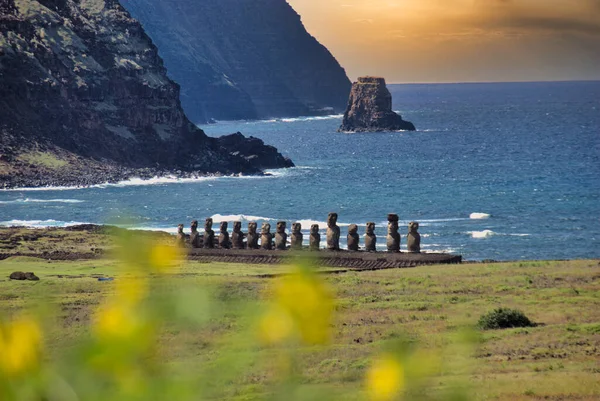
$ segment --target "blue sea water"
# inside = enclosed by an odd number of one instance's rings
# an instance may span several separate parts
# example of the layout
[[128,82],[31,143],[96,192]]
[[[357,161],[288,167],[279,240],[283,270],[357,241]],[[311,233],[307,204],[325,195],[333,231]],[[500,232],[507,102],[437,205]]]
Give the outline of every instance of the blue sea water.
[[385,245],[386,215],[392,212],[399,213],[404,227],[410,221],[420,221],[423,250],[460,253],[469,260],[487,259],[506,260],[600,258],[600,82],[391,85],[395,109],[417,126],[418,132],[348,134],[336,132],[342,116],[282,119],[248,122],[225,122],[203,127],[208,135],[217,136],[238,131],[261,138],[292,158],[298,168],[274,171],[272,177],[225,177],[182,181],[159,179],[144,183],[138,181],[80,189],[61,189],[0,191],[0,225],[59,226],[78,223],[112,223],[128,217],[128,227],[175,231],[176,224],[213,216],[216,221],[241,219],[301,221],[306,233],[312,222],[320,222],[323,230],[328,212],[338,211],[341,226],[356,222],[363,228],[367,221],[376,221],[380,247]]

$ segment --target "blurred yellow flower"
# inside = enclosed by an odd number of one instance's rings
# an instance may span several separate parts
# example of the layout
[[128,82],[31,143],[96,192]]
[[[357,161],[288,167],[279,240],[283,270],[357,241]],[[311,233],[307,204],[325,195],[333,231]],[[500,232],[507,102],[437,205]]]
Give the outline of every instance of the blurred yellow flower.
[[291,335],[294,325],[294,323],[287,311],[280,307],[276,306],[272,306],[262,317],[259,323],[259,334],[262,341],[268,344],[274,344],[282,342]]
[[366,380],[367,391],[371,400],[378,401],[385,401],[395,399],[403,389],[405,384],[404,369],[400,361],[395,358],[391,355],[385,355],[375,361],[367,373]]
[[113,302],[102,306],[98,310],[94,327],[94,331],[99,338],[106,339],[129,339],[136,335],[139,330],[141,325],[139,316],[135,312],[129,305]]
[[150,264],[153,270],[160,274],[176,273],[178,262],[182,256],[179,248],[173,246],[161,245],[157,245],[150,250]]
[[260,330],[262,339],[267,342],[274,343],[280,342],[297,333],[303,342],[309,344],[326,344],[330,338],[330,328],[333,312],[333,298],[327,286],[316,276],[307,271],[301,271],[281,279],[276,285],[275,292],[274,305],[261,320]]
[[41,331],[36,321],[28,317],[21,317],[4,327],[0,324],[0,370],[9,376],[15,376],[34,368],[38,366],[39,362],[39,355],[42,343],[42,336]]

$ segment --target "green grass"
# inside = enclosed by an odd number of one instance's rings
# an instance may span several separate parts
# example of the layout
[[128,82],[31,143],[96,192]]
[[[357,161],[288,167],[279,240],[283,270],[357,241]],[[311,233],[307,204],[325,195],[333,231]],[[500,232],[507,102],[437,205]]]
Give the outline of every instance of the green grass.
[[[408,336],[431,350],[443,343],[447,335],[466,325],[474,325],[483,312],[503,305],[521,309],[540,326],[526,329],[511,329],[486,332],[471,361],[472,371],[467,377],[480,400],[573,399],[598,399],[600,391],[598,352],[600,345],[600,274],[596,261],[552,262],[542,267],[519,266],[514,264],[443,266],[336,275],[324,278],[336,289],[338,300],[334,345],[327,349],[310,348],[303,351],[304,382],[309,386],[332,385],[348,400],[358,391],[370,356],[387,340]],[[97,281],[95,275],[119,276],[118,264],[111,260],[67,262],[52,262],[16,257],[0,262],[0,277],[7,277],[13,270],[34,271],[42,280],[38,282],[22,282],[0,281],[0,311],[9,315],[36,299],[45,299],[52,293],[51,302],[59,308],[61,322],[51,332],[48,345],[53,352],[59,353],[87,328],[93,308],[112,290],[114,283]],[[182,273],[172,279],[175,285],[216,284],[221,298],[243,302],[257,302],[271,280],[255,278],[259,274],[288,271],[285,267],[187,263]],[[195,366],[205,362],[215,344],[236,326],[236,316],[230,316],[199,332],[180,330],[163,334],[164,358],[172,362]],[[235,380],[232,391],[242,399],[252,399],[252,393],[261,394],[262,382],[267,376],[258,365],[255,370]],[[527,281],[518,278],[524,275],[551,280],[556,284],[532,289]],[[505,281],[519,283],[508,289],[496,290]],[[576,286],[578,292],[564,291]],[[449,378],[442,376],[440,386]]]
[[29,163],[35,165],[39,167],[43,167],[51,169],[58,169],[67,165],[68,165],[68,162],[60,159],[51,153],[45,152],[34,151],[32,152],[24,153],[18,156],[21,161]]
[[[418,344],[426,350],[436,350],[444,346],[465,327],[475,327],[481,315],[499,307],[520,309],[535,323],[535,327],[480,331],[480,340],[468,358],[467,369],[439,371],[428,391],[434,392],[457,380],[468,384],[473,400],[599,400],[600,396],[600,269],[598,261],[551,261],[438,266],[328,275],[323,276],[336,292],[337,300],[333,343],[328,347],[305,347],[300,352],[301,380],[307,393],[325,386],[340,399],[357,399],[363,395],[363,377],[372,357],[387,344],[401,338]],[[98,282],[98,274],[120,278],[119,264],[112,260],[58,262],[31,258],[13,257],[0,262],[0,314],[10,315],[39,300],[55,307],[59,317],[46,335],[47,347],[52,355],[59,355],[88,330],[93,311],[103,298],[114,291],[114,282]],[[178,288],[211,286],[217,299],[230,302],[231,307],[204,327],[186,326],[169,327],[162,334],[160,356],[166,363],[182,366],[194,371],[214,362],[220,346],[249,323],[242,311],[259,306],[273,280],[257,277],[266,273],[286,273],[290,267],[186,262],[181,272],[159,284]],[[277,350],[259,349],[261,363],[257,362],[226,384],[226,399],[249,400],[262,397],[273,375],[273,367],[265,362],[277,355]],[[6,278],[14,270],[35,272],[40,278],[40,282],[12,282]],[[239,349],[240,359],[249,350]]]

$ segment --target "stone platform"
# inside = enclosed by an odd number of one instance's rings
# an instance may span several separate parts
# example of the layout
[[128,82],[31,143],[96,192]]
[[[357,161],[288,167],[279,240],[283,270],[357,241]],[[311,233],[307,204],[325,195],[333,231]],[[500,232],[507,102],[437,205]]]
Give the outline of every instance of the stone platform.
[[445,264],[458,264],[462,262],[462,256],[458,255],[435,253],[407,253],[331,251],[324,250],[316,252],[304,251],[285,251],[217,249],[189,249],[189,259],[194,261],[252,264],[282,264],[292,262],[295,257],[311,258],[317,266],[347,268],[353,270],[373,270],[397,268],[407,268],[426,265]]

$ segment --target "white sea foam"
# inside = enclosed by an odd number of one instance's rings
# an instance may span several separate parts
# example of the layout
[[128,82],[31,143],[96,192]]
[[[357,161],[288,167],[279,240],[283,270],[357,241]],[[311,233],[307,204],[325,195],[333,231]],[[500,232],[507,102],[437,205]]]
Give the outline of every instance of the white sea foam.
[[315,121],[324,120],[339,119],[343,118],[343,114],[340,114],[336,115],[319,116],[307,117],[285,118],[280,119],[279,121],[287,123],[293,122],[306,121]]
[[485,230],[483,231],[474,231],[468,232],[472,237],[473,238],[480,239],[492,237],[492,236],[496,235],[496,233],[490,230]]
[[242,214],[232,215],[226,215],[216,214],[211,217],[215,223],[240,221],[244,222],[253,221],[276,221],[277,219],[266,217],[247,215]]
[[266,175],[248,175],[236,174],[228,176],[201,176],[185,178],[181,178],[171,175],[145,179],[137,177],[115,183],[106,183],[88,186],[73,186],[69,187],[63,186],[55,186],[28,188],[13,188],[0,190],[0,192],[4,191],[19,192],[50,191],[62,191],[77,190],[93,188],[99,189],[157,185],[183,184],[207,182],[221,180],[256,179],[268,179],[286,177],[295,174],[299,171],[313,169],[313,167],[303,166],[284,169],[279,169],[265,170]]
[[16,204],[37,203],[69,203],[67,204],[83,203],[83,200],[71,199],[34,199],[26,198],[24,199],[19,199],[7,201],[0,201],[0,204]]
[[491,215],[486,213],[483,213],[475,212],[470,214],[470,219],[487,219],[491,217]]
[[71,221],[67,222],[63,221],[59,221],[51,219],[45,220],[21,220],[15,219],[13,220],[0,222],[0,226],[9,227],[14,226],[34,228],[60,227],[66,227],[87,224],[87,223]]

